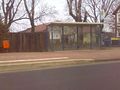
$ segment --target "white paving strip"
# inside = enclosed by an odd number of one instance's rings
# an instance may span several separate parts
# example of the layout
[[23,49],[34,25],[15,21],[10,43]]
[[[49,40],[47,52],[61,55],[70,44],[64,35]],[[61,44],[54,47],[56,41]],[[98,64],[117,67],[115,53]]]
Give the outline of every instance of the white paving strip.
[[36,59],[27,59],[15,60],[2,61],[0,61],[0,63],[10,63],[19,62],[17,63],[22,62],[30,62],[43,61],[51,61],[56,60],[69,59],[69,57],[59,57],[55,58],[48,58]]
[[[27,65],[27,64],[48,64],[49,63],[75,62],[75,61],[93,61],[94,59],[66,59],[66,60],[56,60],[54,57],[55,60],[52,59],[52,60],[41,61],[40,59],[37,59],[35,62],[29,62],[34,60],[30,60],[25,62],[18,62],[18,63],[5,63],[5,64],[0,64],[0,66],[4,66],[5,65],[5,66],[9,66],[9,65]],[[43,60],[43,59],[42,60]],[[23,61],[23,60],[22,60]]]

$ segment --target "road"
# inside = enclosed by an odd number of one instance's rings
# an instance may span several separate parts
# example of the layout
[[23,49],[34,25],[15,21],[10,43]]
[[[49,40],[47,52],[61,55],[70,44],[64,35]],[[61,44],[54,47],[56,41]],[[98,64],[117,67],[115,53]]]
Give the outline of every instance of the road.
[[115,62],[117,63],[111,63],[101,64],[82,66],[76,66],[63,68],[59,68],[43,70],[30,71],[22,72],[4,73],[0,74],[0,90],[120,90],[120,62]]

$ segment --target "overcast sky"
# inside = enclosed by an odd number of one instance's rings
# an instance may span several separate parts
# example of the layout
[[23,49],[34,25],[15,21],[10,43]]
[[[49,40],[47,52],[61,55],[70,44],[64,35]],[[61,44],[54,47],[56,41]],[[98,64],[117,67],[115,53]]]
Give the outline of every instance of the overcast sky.
[[66,0],[45,0],[45,1],[48,5],[55,6],[57,10],[63,11],[65,8],[65,6]]
[[45,2],[46,3],[51,6],[55,7],[56,11],[57,9],[58,14],[56,18],[60,19],[64,18],[66,13],[65,10],[66,4],[66,0],[44,0]]

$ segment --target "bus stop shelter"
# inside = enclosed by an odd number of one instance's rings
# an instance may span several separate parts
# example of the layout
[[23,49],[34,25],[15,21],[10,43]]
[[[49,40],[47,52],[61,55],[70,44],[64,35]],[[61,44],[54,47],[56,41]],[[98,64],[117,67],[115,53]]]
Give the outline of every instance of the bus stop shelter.
[[104,24],[100,23],[95,23],[79,22],[53,22],[51,23],[50,23],[48,27],[49,35],[49,50],[70,50],[81,49],[88,48],[92,49],[93,48],[97,48],[101,47],[101,35],[102,31],[101,26]]

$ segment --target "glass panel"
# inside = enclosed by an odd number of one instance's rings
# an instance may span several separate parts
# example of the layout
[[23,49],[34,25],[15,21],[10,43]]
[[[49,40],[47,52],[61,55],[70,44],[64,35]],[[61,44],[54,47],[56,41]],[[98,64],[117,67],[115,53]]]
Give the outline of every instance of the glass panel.
[[91,27],[87,26],[83,28],[83,47],[86,48],[90,48],[90,44],[91,40],[90,35],[90,28]]
[[72,49],[77,47],[77,34],[76,27],[74,26],[65,26],[64,29],[64,48],[67,49]]
[[49,32],[50,40],[50,48],[54,50],[60,50],[61,48],[61,43],[62,31],[61,27],[57,26],[53,26]]

